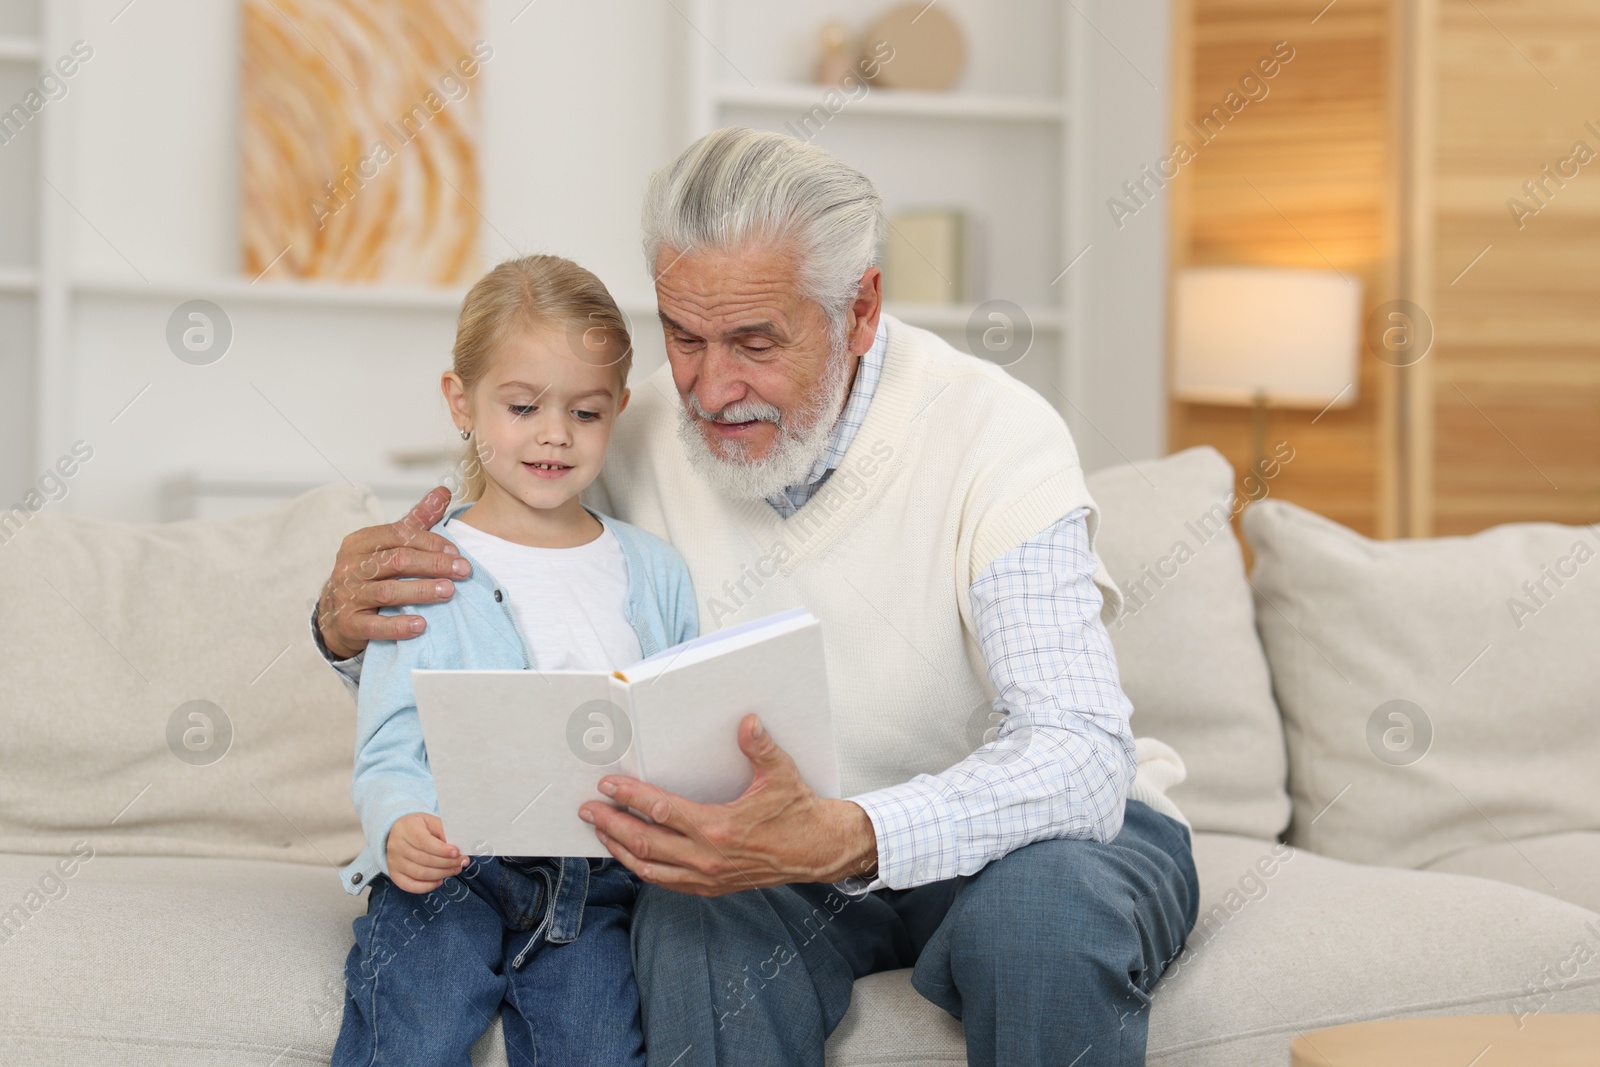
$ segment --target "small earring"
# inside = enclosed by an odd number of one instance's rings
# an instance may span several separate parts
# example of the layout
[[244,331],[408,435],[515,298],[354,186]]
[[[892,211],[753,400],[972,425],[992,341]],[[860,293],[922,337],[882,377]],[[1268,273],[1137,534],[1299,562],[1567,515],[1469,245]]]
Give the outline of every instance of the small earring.
[[463,441],[470,439],[471,433],[470,429],[460,429],[460,436]]

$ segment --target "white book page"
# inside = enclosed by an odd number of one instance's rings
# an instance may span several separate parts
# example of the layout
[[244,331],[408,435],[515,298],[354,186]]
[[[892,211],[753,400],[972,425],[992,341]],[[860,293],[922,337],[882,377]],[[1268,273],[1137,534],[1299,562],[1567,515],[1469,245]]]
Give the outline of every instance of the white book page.
[[735,642],[699,660],[689,654],[651,678],[631,681],[630,688],[635,729],[645,740],[644,767],[647,781],[699,803],[723,803],[734,799],[748,787],[753,773],[737,742],[737,726],[746,713],[756,712],[777,743],[793,757],[803,778],[822,797],[838,797],[839,785],[820,624],[808,615],[766,634],[767,639],[753,645]]
[[573,671],[413,671],[411,676],[446,838],[468,855],[608,857],[591,827],[578,817],[578,806],[589,800],[609,801],[596,788],[600,778],[611,773],[639,776],[637,739],[626,711],[627,687],[607,673]]
[[779,634],[797,629],[816,620],[804,607],[792,609],[702,635],[663,650],[621,670],[630,682],[653,678],[665,670],[703,660],[733,649],[759,643]]

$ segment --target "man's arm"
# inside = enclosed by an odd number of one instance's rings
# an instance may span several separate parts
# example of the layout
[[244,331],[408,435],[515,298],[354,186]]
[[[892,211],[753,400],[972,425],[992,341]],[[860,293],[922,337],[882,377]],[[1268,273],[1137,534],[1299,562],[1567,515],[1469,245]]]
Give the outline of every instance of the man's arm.
[[308,623],[314,646],[317,651],[338,675],[341,681],[353,696],[359,696],[359,682],[364,660],[365,651],[358,652],[353,656],[342,659],[332,653],[323,639],[319,624],[320,604],[313,605],[308,619]]
[[406,516],[397,522],[358,530],[343,540],[332,573],[321,594],[312,619],[313,636],[318,649],[353,687],[360,673],[359,657],[370,640],[402,640],[422,634],[426,624],[419,615],[378,613],[382,607],[433,603],[451,599],[455,590],[452,579],[470,575],[470,566],[448,539],[430,531],[443,518],[450,501],[450,490],[440,487],[430,491]]
[[1121,689],[1113,647],[1099,616],[1103,597],[1093,581],[1096,565],[1087,533],[1087,509],[1078,509],[993,563],[970,587],[971,609],[1002,716],[997,737],[948,770],[852,798],[870,817],[877,841],[878,883],[899,889],[976,872],[995,859],[1036,840],[1072,837],[1108,841],[1120,831],[1126,795],[1136,771],[1130,702]]

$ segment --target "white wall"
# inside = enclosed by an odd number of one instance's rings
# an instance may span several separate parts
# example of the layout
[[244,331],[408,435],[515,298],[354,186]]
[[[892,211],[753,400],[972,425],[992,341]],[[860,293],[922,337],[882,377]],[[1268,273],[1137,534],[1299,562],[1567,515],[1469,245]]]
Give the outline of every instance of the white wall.
[[[391,449],[449,445],[453,438],[435,387],[452,339],[453,316],[447,308],[343,308],[218,297],[235,326],[234,348],[214,366],[197,367],[178,362],[165,345],[165,322],[178,302],[207,294],[189,281],[234,276],[238,269],[238,4],[209,0],[79,0],[69,3],[71,34],[96,48],[65,99],[50,105],[73,132],[65,165],[51,177],[73,209],[65,211],[72,274],[151,286],[128,294],[75,295],[69,333],[70,411],[59,439],[30,461],[40,469],[81,437],[96,448],[61,507],[100,516],[144,520],[158,518],[157,485],[186,468],[239,472],[297,470],[315,478],[368,479],[386,471]],[[542,250],[571,255],[597,271],[638,318],[652,303],[636,235],[644,177],[682,148],[684,103],[678,62],[688,30],[676,5],[627,0],[488,0],[484,36],[496,50],[476,91],[483,93],[485,255]],[[1102,203],[1141,161],[1158,157],[1165,127],[1166,13],[1156,0],[1078,2],[1117,46],[1088,29],[1093,96],[1080,113],[1090,125],[1088,211],[1094,249],[1075,269],[1090,271],[1084,412],[1110,439],[1079,429],[1080,447],[1088,468],[1161,454],[1160,325],[1164,211],[1145,211],[1121,233],[1110,227]],[[659,333],[639,320],[641,377],[660,361]],[[1155,89],[1130,70],[1117,48],[1142,69]]]
[[1162,194],[1118,229],[1105,206],[1106,199],[1120,193],[1122,181],[1136,178],[1141,166],[1164,157],[1168,134],[1171,12],[1168,0],[1103,0],[1093,6],[1076,4],[1095,21],[1087,37],[1091,57],[1090,100],[1083,113],[1090,126],[1086,197],[1087,238],[1092,249],[1074,270],[1086,269],[1085,390],[1084,414],[1094,425],[1074,424],[1085,470],[1156,457],[1166,452],[1163,362],[1167,249],[1167,197]]

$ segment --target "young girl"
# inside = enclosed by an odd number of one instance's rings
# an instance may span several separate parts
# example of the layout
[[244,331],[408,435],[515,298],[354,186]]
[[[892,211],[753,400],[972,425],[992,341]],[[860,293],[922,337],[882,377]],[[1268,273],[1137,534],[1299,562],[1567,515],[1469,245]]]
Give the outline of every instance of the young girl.
[[631,347],[625,321],[603,285],[591,272],[556,256],[533,256],[501,263],[469,290],[460,314],[452,368],[440,383],[461,436],[469,442],[463,499],[434,530],[454,542],[473,567],[449,601],[410,609],[428,621],[421,637],[370,644],[360,678],[353,795],[368,847],[341,875],[349,893],[371,887],[368,914],[354,922],[356,941],[346,965],[347,998],[332,1064],[468,1064],[470,1048],[504,1005],[504,1032],[511,1063],[644,1065],[645,1059],[627,931],[638,880],[612,859],[467,856],[441,825],[410,681],[411,669],[615,669],[696,635],[698,624],[687,566],[665,541],[581,505],[578,495],[600,472],[614,421],[626,406]]

